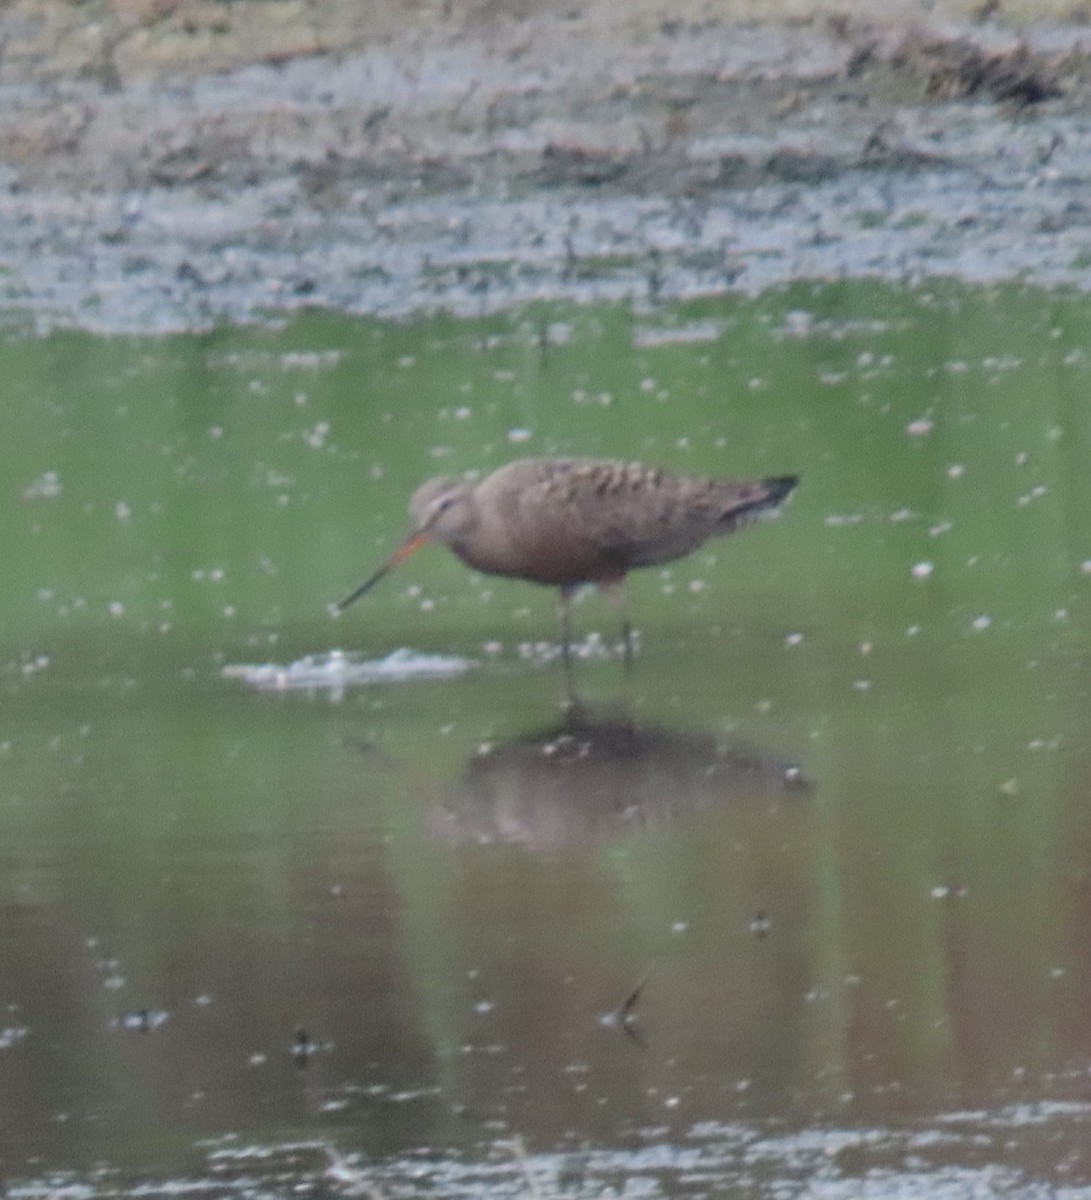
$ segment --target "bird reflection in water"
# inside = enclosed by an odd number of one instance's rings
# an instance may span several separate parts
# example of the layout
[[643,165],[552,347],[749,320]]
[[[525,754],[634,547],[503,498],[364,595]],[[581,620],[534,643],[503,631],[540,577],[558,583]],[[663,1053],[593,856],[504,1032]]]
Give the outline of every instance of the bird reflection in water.
[[600,842],[634,831],[664,826],[695,813],[749,798],[770,801],[808,794],[811,785],[794,762],[715,735],[639,725],[623,717],[593,716],[580,705],[558,726],[480,750],[428,818],[432,833],[454,844],[509,844],[535,851],[548,851]]

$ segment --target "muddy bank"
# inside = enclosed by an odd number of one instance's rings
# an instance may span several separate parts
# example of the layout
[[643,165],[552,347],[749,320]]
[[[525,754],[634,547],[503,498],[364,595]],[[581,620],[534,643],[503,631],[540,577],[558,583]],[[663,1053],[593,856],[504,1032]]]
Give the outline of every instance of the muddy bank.
[[[960,23],[889,8],[882,24],[862,6],[851,17],[809,8],[772,23],[725,19],[706,6],[672,4],[669,17],[643,5],[419,6],[408,24],[394,5],[369,8],[369,27],[357,16],[297,26],[308,9],[270,5],[261,28],[241,20],[251,8],[163,3],[107,9],[83,30],[34,22],[25,3],[0,19],[0,306],[13,323],[133,331],[187,329],[314,305],[388,316],[442,307],[471,313],[538,298],[657,300],[730,289],[753,291],[793,278],[865,275],[908,280],[940,275],[1086,286],[1091,282],[1091,30],[1073,20],[1019,27],[999,24],[986,8]],[[238,22],[204,57],[178,53],[177,23],[186,12]],[[191,37],[212,45],[216,37],[198,22]]]

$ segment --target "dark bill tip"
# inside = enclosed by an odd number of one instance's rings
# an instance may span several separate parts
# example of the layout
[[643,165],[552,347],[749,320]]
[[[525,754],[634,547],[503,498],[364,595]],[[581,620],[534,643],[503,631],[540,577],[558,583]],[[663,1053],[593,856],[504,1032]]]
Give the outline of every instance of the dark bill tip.
[[386,574],[427,541],[427,535],[423,533],[415,533],[405,540],[378,569],[345,598],[336,604],[337,611],[341,612],[365,594]]

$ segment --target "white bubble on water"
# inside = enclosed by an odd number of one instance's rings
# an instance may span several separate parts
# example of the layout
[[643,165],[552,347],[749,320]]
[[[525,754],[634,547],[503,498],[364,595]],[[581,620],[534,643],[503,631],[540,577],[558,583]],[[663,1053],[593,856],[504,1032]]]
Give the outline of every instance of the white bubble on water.
[[29,1027],[25,1026],[10,1026],[0,1029],[0,1050],[7,1049],[26,1036],[29,1031]]
[[316,424],[314,428],[304,433],[304,439],[311,448],[319,449],[324,447],[327,438],[331,428],[328,422],[323,421]]
[[54,499],[61,495],[62,489],[58,472],[54,470],[48,470],[23,489],[22,495],[25,500],[43,499]]

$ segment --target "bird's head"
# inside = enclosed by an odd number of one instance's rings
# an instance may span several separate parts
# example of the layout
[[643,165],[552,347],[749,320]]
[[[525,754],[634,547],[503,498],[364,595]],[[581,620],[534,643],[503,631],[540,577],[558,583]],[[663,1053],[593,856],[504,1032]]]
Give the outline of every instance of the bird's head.
[[472,529],[475,519],[471,486],[452,478],[436,478],[423,483],[411,496],[409,507],[413,530],[383,564],[348,596],[336,605],[337,611],[342,611],[366,592],[393,568],[428,541],[440,541],[450,545],[456,543]]
[[465,482],[450,478],[436,478],[423,483],[413,494],[408,505],[415,537],[449,543],[453,543],[470,531],[475,519],[471,487]]

